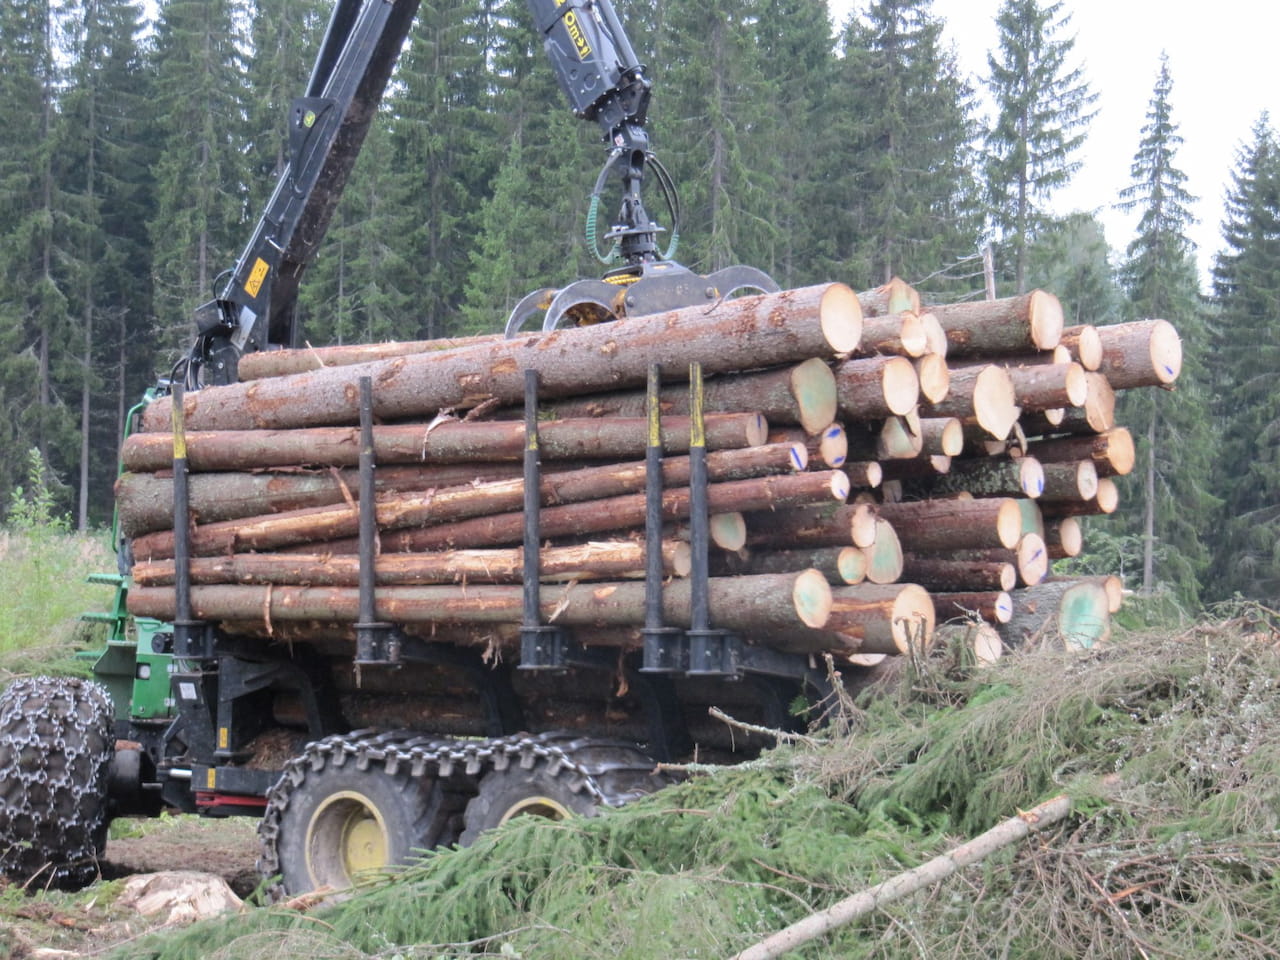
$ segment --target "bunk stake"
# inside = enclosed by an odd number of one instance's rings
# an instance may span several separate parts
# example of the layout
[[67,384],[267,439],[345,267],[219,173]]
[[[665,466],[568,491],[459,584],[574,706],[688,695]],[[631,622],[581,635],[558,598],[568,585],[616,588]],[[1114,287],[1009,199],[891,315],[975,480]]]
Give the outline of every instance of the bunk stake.
[[203,621],[193,619],[192,612],[190,572],[190,514],[188,466],[185,433],[184,387],[182,377],[174,379],[172,391],[174,531],[175,595],[174,650],[177,656],[190,659],[213,659],[213,627]]
[[397,665],[400,661],[400,642],[390,624],[376,621],[376,580],[377,526],[375,497],[372,381],[369,376],[359,378],[359,421],[360,425],[358,547],[358,620],[356,624],[356,667],[379,665]]
[[740,676],[741,670],[737,654],[741,646],[737,638],[726,631],[712,628],[709,606],[709,506],[704,413],[703,378],[701,364],[695,360],[689,366],[690,407],[690,480],[691,576],[690,627],[688,631],[688,660],[687,673],[692,676]]
[[657,363],[649,367],[646,400],[647,432],[645,492],[645,595],[642,673],[680,673],[688,667],[683,634],[678,628],[665,626],[663,622],[663,584],[664,574],[661,556],[662,522],[662,455],[660,402],[661,368]]
[[561,628],[542,624],[540,606],[540,472],[537,417],[538,395],[538,373],[533,370],[526,370],[524,382],[525,444],[523,464],[523,578],[520,670],[554,670],[568,667],[572,658],[571,644]]

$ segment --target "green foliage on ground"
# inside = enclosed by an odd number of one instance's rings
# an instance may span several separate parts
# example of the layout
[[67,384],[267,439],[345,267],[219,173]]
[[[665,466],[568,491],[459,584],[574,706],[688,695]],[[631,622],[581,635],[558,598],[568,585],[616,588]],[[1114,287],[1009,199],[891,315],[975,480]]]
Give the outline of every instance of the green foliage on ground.
[[89,573],[114,570],[115,560],[106,547],[104,537],[72,533],[68,519],[54,512],[55,497],[51,491],[38,453],[34,449],[29,457],[27,483],[12,491],[7,524],[0,528],[0,683],[13,674],[63,672],[77,669],[71,659],[76,647],[93,644],[92,632],[76,620],[81,612],[105,608],[111,599],[109,588],[84,582]]
[[466,850],[443,851],[339,904],[308,914],[274,908],[128,947],[132,958],[258,958],[300,954],[321,957],[722,957],[855,890],[880,882],[1061,791],[1073,797],[1075,812],[1067,823],[793,954],[798,957],[1005,956],[1010,958],[1272,956],[1280,889],[1280,639],[1275,618],[1258,610],[1249,620],[1134,637],[1085,655],[1025,650],[982,672],[961,669],[947,650],[917,669],[903,663],[836,710],[837,727],[828,743],[774,751],[755,764],[696,779],[599,819],[572,822],[516,821]]

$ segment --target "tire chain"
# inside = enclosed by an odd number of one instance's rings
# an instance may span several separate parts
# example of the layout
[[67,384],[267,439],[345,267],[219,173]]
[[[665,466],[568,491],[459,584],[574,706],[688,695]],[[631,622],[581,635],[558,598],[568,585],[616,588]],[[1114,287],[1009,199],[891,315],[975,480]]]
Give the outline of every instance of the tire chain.
[[115,744],[112,701],[103,686],[81,678],[29,677],[16,680],[0,696],[0,872],[21,884],[38,877],[55,884],[77,883],[92,877],[105,833],[107,807],[106,782]]
[[278,851],[281,818],[294,792],[312,772],[318,772],[329,764],[342,765],[352,761],[360,771],[376,764],[392,775],[406,766],[413,777],[447,779],[460,773],[476,782],[489,770],[502,770],[515,763],[528,768],[540,760],[548,761],[548,774],[562,778],[573,794],[586,793],[595,803],[615,808],[654,791],[670,781],[654,772],[655,763],[628,741],[582,737],[561,731],[482,740],[433,739],[410,731],[383,732],[363,730],[311,742],[302,753],[286,764],[279,779],[267,793],[268,802],[258,829],[261,846],[258,871],[267,878],[280,874]]

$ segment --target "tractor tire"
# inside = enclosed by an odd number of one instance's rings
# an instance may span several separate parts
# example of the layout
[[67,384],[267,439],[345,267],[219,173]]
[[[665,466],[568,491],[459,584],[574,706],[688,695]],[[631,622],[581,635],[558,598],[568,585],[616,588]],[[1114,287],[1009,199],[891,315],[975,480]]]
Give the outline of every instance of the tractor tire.
[[[470,846],[483,833],[520,816],[540,816],[554,821],[576,816],[593,816],[608,807],[616,807],[662,788],[670,782],[665,776],[653,772],[654,762],[634,747],[615,741],[596,741],[566,737],[562,739],[565,756],[573,761],[576,769],[540,758],[528,766],[517,762],[500,769],[493,769],[482,777],[476,794],[464,810],[464,828],[459,839],[460,846]],[[590,777],[589,785],[582,780],[579,770]]]
[[284,892],[294,896],[317,890],[344,890],[364,877],[407,863],[416,853],[438,845],[447,823],[444,792],[436,781],[415,779],[406,772],[393,775],[375,764],[360,769],[353,761],[339,765],[329,763],[319,770],[308,770],[280,815],[276,854]]
[[113,730],[114,711],[108,693],[98,684],[79,678],[34,677],[15,680],[0,696],[0,872],[17,885],[80,887],[96,878],[98,859],[105,848],[107,827],[107,780],[116,742]]

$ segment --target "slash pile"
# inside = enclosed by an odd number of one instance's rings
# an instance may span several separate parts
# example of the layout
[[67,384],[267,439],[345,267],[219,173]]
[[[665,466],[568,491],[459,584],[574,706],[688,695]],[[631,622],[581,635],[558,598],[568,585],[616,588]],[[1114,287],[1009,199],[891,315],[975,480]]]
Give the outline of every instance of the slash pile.
[[[539,372],[541,618],[570,630],[582,645],[638,649],[644,617],[645,380],[651,363],[662,366],[664,619],[671,626],[689,625],[690,406],[686,378],[691,361],[703,367],[712,548],[708,597],[713,625],[779,651],[861,657],[899,653],[932,639],[935,622],[970,612],[999,627],[1009,643],[1052,624],[1085,643],[1101,638],[1118,598],[1115,582],[1044,582],[1050,560],[1080,552],[1079,516],[1116,509],[1115,477],[1133,468],[1133,439],[1114,419],[1116,390],[1170,384],[1181,368],[1178,335],[1165,320],[1065,329],[1058,299],[1040,290],[1012,299],[923,308],[915,291],[896,281],[862,295],[834,283],[545,334],[263,353],[241,359],[241,383],[187,394],[184,404],[190,482],[192,614],[229,632],[292,639],[350,640],[358,617],[358,379],[372,377],[378,530],[376,617],[433,640],[492,649],[515,643],[521,622],[523,371]],[[122,531],[133,540],[131,612],[166,619],[175,616],[171,397],[153,401],[125,445],[117,496]]]

